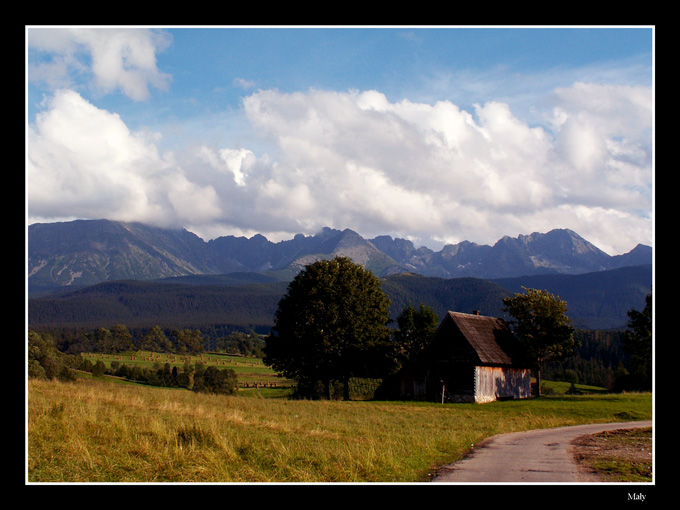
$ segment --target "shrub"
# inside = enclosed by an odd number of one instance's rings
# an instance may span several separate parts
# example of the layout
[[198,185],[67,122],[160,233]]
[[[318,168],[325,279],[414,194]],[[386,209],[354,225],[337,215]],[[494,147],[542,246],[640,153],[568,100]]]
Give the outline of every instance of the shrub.
[[231,369],[221,370],[211,365],[202,372],[195,374],[193,390],[197,392],[224,394],[233,394],[237,388],[237,378],[235,372]]

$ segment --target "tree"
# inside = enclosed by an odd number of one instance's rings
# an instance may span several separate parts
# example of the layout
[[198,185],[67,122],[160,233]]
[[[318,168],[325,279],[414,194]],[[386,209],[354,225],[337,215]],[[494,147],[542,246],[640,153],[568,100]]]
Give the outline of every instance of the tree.
[[69,367],[76,367],[80,361],[80,358],[63,354],[56,349],[54,339],[48,334],[39,334],[31,330],[28,333],[28,347],[27,351],[28,357],[28,377],[33,378],[52,379],[56,378],[62,381],[71,381],[76,378]]
[[199,330],[182,329],[184,330],[175,330],[172,332],[172,336],[175,346],[176,352],[183,354],[186,353],[197,354],[203,351],[204,340]]
[[330,398],[331,381],[342,381],[344,399],[349,400],[349,377],[376,377],[389,365],[390,332],[387,326],[389,319],[389,300],[381,288],[380,280],[369,271],[345,257],[338,257],[332,260],[322,260],[306,266],[293,280],[278,305],[272,332],[266,339],[264,363],[289,378],[297,380],[299,387],[309,386],[316,382],[322,382],[326,398]]
[[652,390],[652,297],[651,293],[646,296],[645,305],[642,311],[630,310],[627,314],[629,318],[628,325],[629,331],[626,332],[624,344],[624,350],[631,356],[630,365],[630,372],[633,380],[638,389]]
[[32,378],[51,379],[57,377],[61,367],[52,337],[48,335],[42,335],[30,330],[28,336],[28,376]]
[[102,360],[97,360],[91,372],[93,377],[101,377],[105,374],[106,370],[106,367]]
[[546,291],[524,288],[525,294],[516,293],[513,297],[503,299],[506,311],[514,317],[514,330],[524,350],[527,360],[531,362],[536,379],[536,395],[540,397],[541,369],[544,363],[563,360],[573,355],[578,347],[571,321],[566,315],[568,303]]
[[117,324],[112,328],[111,335],[111,345],[113,353],[129,351],[133,349],[132,336],[125,325]]
[[256,356],[261,353],[262,346],[260,345],[262,342],[255,332],[248,333],[237,331],[220,338],[217,341],[217,348],[225,352],[233,354],[240,354],[246,356]]
[[92,337],[95,349],[94,352],[103,352],[108,353],[112,352],[112,338],[111,331],[103,327],[99,327],[93,332]]
[[233,394],[237,389],[237,377],[233,369],[219,369],[211,365],[203,371],[195,380],[193,391],[200,392],[220,394]]
[[151,330],[146,333],[143,338],[140,347],[141,349],[156,352],[173,352],[174,348],[172,344],[159,326],[154,326]]
[[419,354],[423,351],[436,331],[439,322],[436,312],[431,308],[421,303],[417,311],[410,303],[397,318],[398,329],[395,333],[395,339],[400,348],[399,356],[404,360],[414,359]]

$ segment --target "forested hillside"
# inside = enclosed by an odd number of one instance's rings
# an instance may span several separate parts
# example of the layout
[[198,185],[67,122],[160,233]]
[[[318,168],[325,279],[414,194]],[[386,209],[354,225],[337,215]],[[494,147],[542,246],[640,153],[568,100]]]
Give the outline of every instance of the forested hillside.
[[[152,282],[132,281],[105,282],[81,289],[29,300],[28,313],[29,327],[81,326],[86,327],[111,326],[124,323],[130,327],[155,326],[200,328],[216,324],[238,326],[268,333],[278,302],[287,289],[287,282],[268,281],[266,276],[250,273],[228,275],[198,275]],[[440,318],[449,310],[465,312],[480,310],[486,315],[504,317],[502,298],[521,291],[521,286],[547,290],[567,301],[570,316],[577,328],[606,329],[626,326],[628,309],[641,309],[646,295],[651,292],[651,266],[639,266],[580,275],[550,275],[490,281],[476,278],[445,279],[412,274],[398,274],[381,279],[383,288],[391,301],[390,314],[393,319],[410,303],[417,305],[422,302],[435,310]]]
[[228,324],[246,326],[259,330],[269,328],[278,302],[285,291],[287,284],[282,282],[265,284],[239,285],[192,285],[134,281],[119,281],[102,283],[68,293],[29,300],[29,327],[53,326],[84,327],[89,328],[101,326],[110,327],[115,324],[125,324],[131,327],[162,325],[166,327],[200,327],[211,324]]
[[645,296],[652,291],[652,265],[641,265],[577,275],[537,275],[518,278],[497,279],[491,281],[514,293],[522,292],[522,287],[542,289],[546,289],[564,299],[568,305],[568,314],[578,327],[593,329],[607,329],[620,327],[627,322],[627,312],[632,309],[641,309],[644,305]]

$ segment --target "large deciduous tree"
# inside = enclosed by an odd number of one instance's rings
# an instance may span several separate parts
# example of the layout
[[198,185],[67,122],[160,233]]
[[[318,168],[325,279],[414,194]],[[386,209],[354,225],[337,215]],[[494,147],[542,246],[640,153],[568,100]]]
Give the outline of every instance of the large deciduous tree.
[[389,300],[381,287],[380,280],[369,271],[344,256],[330,260],[322,260],[306,266],[293,280],[279,303],[272,332],[266,339],[264,362],[287,377],[296,380],[299,387],[309,387],[319,382],[323,384],[325,397],[330,398],[331,382],[342,381],[344,399],[349,399],[349,377],[379,377],[393,361],[390,338],[388,305]]
[[517,293],[512,297],[503,299],[505,310],[516,319],[512,323],[516,334],[523,348],[528,361],[532,362],[532,370],[536,378],[536,394],[540,396],[541,368],[546,362],[563,360],[573,355],[578,345],[570,319],[566,316],[567,308],[567,303],[559,298],[544,290],[529,289],[523,287],[525,294]]

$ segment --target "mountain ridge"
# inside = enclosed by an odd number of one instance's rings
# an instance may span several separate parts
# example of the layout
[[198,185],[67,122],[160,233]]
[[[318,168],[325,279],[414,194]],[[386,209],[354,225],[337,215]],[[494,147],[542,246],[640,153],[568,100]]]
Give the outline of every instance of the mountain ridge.
[[290,279],[306,265],[317,260],[341,255],[349,257],[381,277],[408,272],[440,278],[474,277],[490,279],[546,274],[578,274],[652,263],[652,248],[641,244],[626,254],[610,256],[569,229],[554,229],[546,233],[533,233],[516,237],[504,236],[492,246],[465,241],[435,251],[425,247],[416,248],[411,241],[386,235],[367,239],[350,229],[338,230],[326,227],[312,237],[299,234],[288,240],[272,242],[259,233],[251,237],[225,236],[206,241],[185,229],[165,229],[137,223],[127,223],[108,220],[75,220],[70,222],[33,224],[28,226],[28,289],[61,288],[72,285],[90,285],[101,282],[121,279],[148,280],[194,275],[256,272],[273,275],[282,280]]

